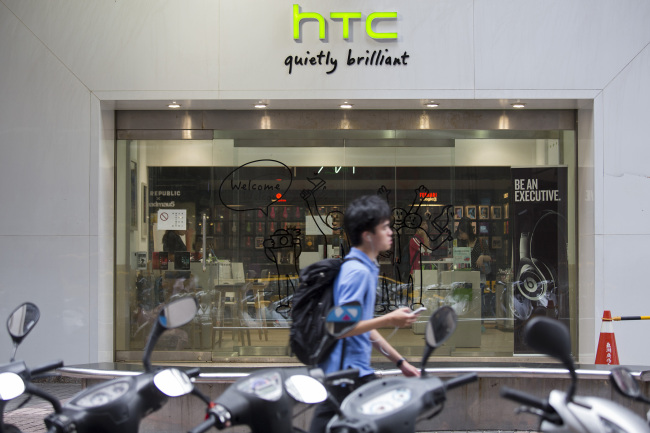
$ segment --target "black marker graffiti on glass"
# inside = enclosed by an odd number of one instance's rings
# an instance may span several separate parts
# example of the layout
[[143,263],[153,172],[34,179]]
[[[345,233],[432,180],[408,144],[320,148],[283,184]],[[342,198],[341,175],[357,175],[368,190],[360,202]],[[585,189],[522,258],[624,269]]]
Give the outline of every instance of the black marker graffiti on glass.
[[263,244],[266,257],[275,264],[277,285],[280,298],[279,304],[276,308],[277,313],[288,313],[291,309],[290,303],[291,297],[291,291],[289,286],[293,287],[288,274],[285,274],[284,283],[285,295],[283,296],[282,291],[283,287],[280,269],[280,264],[285,264],[289,261],[289,257],[293,256],[293,263],[295,271],[295,275],[299,275],[298,260],[302,250],[300,238],[301,230],[293,227],[289,227],[286,229],[278,229],[268,238],[264,240]]
[[[428,239],[428,246],[423,243],[419,243],[419,259],[423,253],[430,253],[440,248],[446,241],[453,240],[452,232],[449,228],[451,205],[443,206],[438,215],[433,216],[428,209],[424,214],[424,218],[420,213],[420,209],[429,192],[427,186],[421,185],[414,190],[414,197],[408,209],[398,207],[393,209],[393,216],[392,227],[396,235],[393,252],[395,276],[398,283],[406,284],[406,292],[407,302],[410,295],[414,295],[414,283],[411,271],[412,265],[417,257],[411,258],[410,251],[406,252],[402,251],[409,245],[402,246],[402,239],[405,229],[416,231],[420,230],[425,233]],[[418,302],[412,297],[411,308],[422,305],[422,271],[420,277],[420,293]],[[388,198],[390,191],[383,185],[377,193]],[[402,290],[398,290],[395,301],[399,305],[403,305]],[[402,263],[407,256],[409,263]],[[422,270],[422,264],[420,259],[420,270]]]
[[[329,211],[324,217],[321,213],[320,208],[317,202],[317,192],[326,189],[326,181],[318,177],[306,178],[313,186],[311,190],[303,189],[300,195],[304,202],[311,217],[322,236],[324,240],[324,253],[326,256],[328,243],[324,227],[326,227],[334,232],[339,232],[344,234],[342,228],[343,212],[336,210]],[[341,256],[345,255],[346,251],[340,251]]]
[[[258,210],[267,216],[269,206],[281,200],[290,188],[293,180],[293,173],[289,167],[279,161],[268,159],[260,159],[241,165],[224,178],[218,190],[220,202],[227,208],[233,211],[240,212],[252,210]],[[226,196],[225,192],[236,192],[236,202]],[[256,168],[254,177],[247,177],[246,173],[249,168]]]

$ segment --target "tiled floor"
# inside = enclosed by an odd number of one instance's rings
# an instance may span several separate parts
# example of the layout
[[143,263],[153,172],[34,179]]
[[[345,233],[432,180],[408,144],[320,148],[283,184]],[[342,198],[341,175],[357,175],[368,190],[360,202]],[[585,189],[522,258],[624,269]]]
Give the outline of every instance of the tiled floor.
[[[37,397],[33,397],[26,402],[22,407],[18,407],[28,399],[24,395],[8,403],[4,418],[6,423],[15,425],[24,433],[41,433],[46,431],[43,419],[53,411],[50,403]],[[69,383],[43,382],[34,385],[56,397],[62,404],[69,400],[72,396],[81,390],[81,383]]]

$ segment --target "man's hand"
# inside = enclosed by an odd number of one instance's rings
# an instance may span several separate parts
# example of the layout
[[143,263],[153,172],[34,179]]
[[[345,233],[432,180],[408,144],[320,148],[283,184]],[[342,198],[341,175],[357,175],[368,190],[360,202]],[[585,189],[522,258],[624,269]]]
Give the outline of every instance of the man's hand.
[[411,325],[417,321],[419,314],[414,314],[408,307],[404,307],[399,309],[385,315],[389,322],[392,326],[402,327],[406,327]]
[[404,376],[409,377],[419,377],[420,375],[420,370],[413,366],[407,361],[406,360],[401,363],[400,369],[404,375]]

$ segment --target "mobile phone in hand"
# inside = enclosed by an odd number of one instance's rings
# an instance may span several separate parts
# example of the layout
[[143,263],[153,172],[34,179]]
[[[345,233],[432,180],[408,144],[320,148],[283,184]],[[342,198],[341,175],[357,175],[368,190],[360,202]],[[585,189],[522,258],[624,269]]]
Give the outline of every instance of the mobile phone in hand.
[[426,310],[426,307],[423,306],[418,308],[417,309],[412,311],[412,314],[417,314],[421,312]]

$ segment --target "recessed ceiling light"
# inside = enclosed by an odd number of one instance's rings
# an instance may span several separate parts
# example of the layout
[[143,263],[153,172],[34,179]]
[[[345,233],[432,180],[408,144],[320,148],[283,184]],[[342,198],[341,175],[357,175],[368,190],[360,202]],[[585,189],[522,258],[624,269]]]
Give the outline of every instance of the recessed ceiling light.
[[174,101],[170,104],[168,104],[168,108],[179,108],[182,106]]
[[512,103],[511,106],[518,109],[525,108],[525,105],[527,104],[520,102],[515,102],[517,103]]
[[267,108],[268,105],[267,104],[262,102],[259,102],[254,105],[255,108],[260,109]]
[[339,106],[341,107],[339,108],[346,109],[351,109],[353,106],[354,105],[347,102],[345,102]]
[[424,105],[428,108],[435,108],[439,106],[439,103],[432,101],[428,102]]

